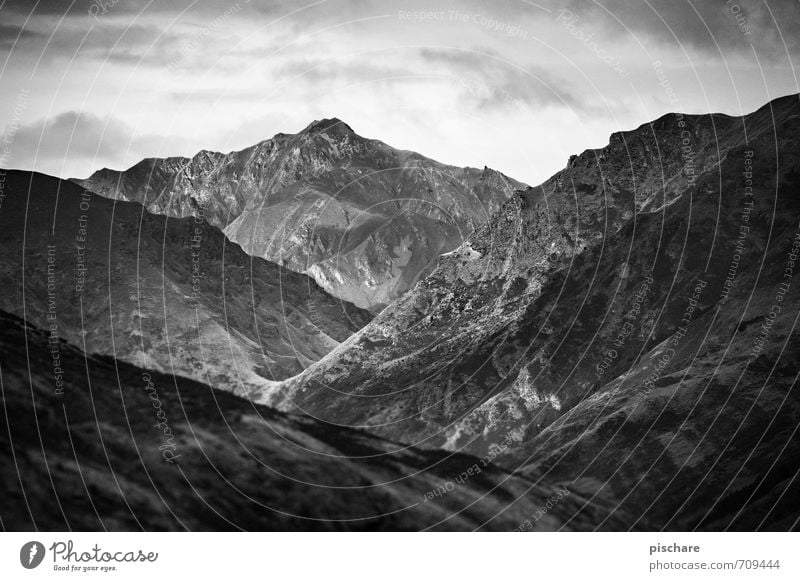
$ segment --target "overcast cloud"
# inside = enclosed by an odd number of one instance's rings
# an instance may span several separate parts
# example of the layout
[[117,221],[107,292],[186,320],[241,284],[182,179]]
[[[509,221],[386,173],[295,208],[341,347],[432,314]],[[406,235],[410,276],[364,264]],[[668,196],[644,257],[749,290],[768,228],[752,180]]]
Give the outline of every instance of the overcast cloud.
[[[100,167],[125,168],[144,156],[191,155],[202,148],[226,151],[242,148],[281,132],[296,132],[316,118],[339,116],[361,134],[453,164],[493,167],[534,185],[564,166],[570,154],[606,144],[610,132],[637,126],[668,111],[746,113],[773,98],[798,91],[797,73],[800,3],[791,1],[605,0],[601,2],[455,1],[324,0],[311,2],[191,0],[95,0],[56,1],[0,0],[0,128],[10,146],[3,165],[70,177],[84,177]],[[658,81],[653,63],[659,62],[674,92],[674,98]]]

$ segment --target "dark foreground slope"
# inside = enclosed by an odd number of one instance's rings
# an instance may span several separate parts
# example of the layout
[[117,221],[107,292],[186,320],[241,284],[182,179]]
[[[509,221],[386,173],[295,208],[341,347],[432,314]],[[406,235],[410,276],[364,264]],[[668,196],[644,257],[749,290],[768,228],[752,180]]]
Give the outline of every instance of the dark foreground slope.
[[181,217],[202,215],[250,254],[310,275],[331,294],[366,308],[377,310],[413,286],[435,267],[437,256],[458,246],[478,226],[484,223],[515,190],[524,186],[491,169],[459,168],[442,164],[413,152],[397,150],[377,140],[362,138],[338,118],[316,121],[297,134],[281,134],[246,149],[226,154],[204,151],[191,158],[147,159],[122,172],[104,169],[77,183],[106,197],[139,202],[155,213]]
[[[536,528],[589,530],[603,520],[607,528],[625,528],[624,520],[602,501],[582,509],[588,497],[574,488],[556,484],[542,485],[487,465],[476,472],[481,460],[467,456],[406,448],[367,434],[277,412],[190,380],[141,369],[109,357],[89,356],[63,341],[57,341],[13,316],[0,312],[0,386],[3,404],[0,418],[0,526],[6,530],[196,530],[489,529]],[[456,486],[452,480],[467,470],[472,475]]]
[[147,367],[196,378],[219,388],[245,393],[267,391],[272,382],[297,373],[332,349],[370,319],[370,314],[325,293],[312,279],[247,254],[204,220],[167,218],[150,214],[140,204],[114,201],[89,193],[72,183],[36,173],[6,171],[0,219],[0,308],[28,319],[92,353],[106,354]]
[[788,528],[797,526],[800,402],[796,385],[800,294],[797,257],[800,244],[800,105],[797,95],[779,99],[746,117],[669,115],[632,131],[613,135],[608,146],[573,157],[567,168],[543,184],[511,199],[496,217],[455,252],[443,257],[437,270],[341,346],[297,378],[287,380],[272,402],[342,424],[359,426],[416,445],[434,446],[480,454],[499,446],[499,462],[510,469],[523,469],[573,482],[618,499],[629,514],[666,528]]

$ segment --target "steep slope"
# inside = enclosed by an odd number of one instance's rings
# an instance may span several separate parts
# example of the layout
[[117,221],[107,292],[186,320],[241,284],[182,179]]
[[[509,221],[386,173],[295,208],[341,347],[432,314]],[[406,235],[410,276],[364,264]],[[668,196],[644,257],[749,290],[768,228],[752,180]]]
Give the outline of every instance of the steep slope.
[[[409,449],[366,434],[271,410],[190,380],[141,369],[108,357],[90,356],[6,313],[0,313],[0,384],[3,412],[0,416],[0,458],[5,468],[0,474],[0,526],[5,530],[346,530],[361,529],[418,530],[522,529],[555,530],[570,522],[569,530],[591,530],[598,521],[608,528],[623,528],[625,520],[611,514],[611,506],[598,501],[589,509],[582,508],[588,498],[578,490],[560,485],[534,485],[531,480],[488,465],[462,484],[454,485],[453,480],[480,460],[460,455]],[[53,347],[60,352],[58,378],[53,376]]]
[[199,379],[218,387],[242,393],[267,390],[274,381],[293,375],[320,358],[371,318],[368,313],[325,294],[311,279],[246,254],[209,224],[195,218],[177,219],[150,215],[140,204],[112,201],[92,194],[71,183],[39,174],[9,171],[6,178],[0,220],[0,284],[4,290],[0,298],[0,308],[26,318],[92,353],[112,355],[124,360]]
[[362,138],[337,118],[316,121],[298,134],[280,134],[245,150],[224,154],[204,151],[191,158],[147,159],[123,172],[104,169],[77,183],[105,197],[141,202],[153,213],[182,217],[201,215],[250,253],[311,276],[331,294],[375,311],[407,290],[433,269],[440,254],[458,247],[473,230],[489,218],[520,184],[491,169],[458,168],[441,164],[413,152],[396,150],[377,140]]
[[[794,429],[800,420],[796,390],[795,323],[798,312],[798,284],[780,287],[796,258],[800,212],[797,189],[800,182],[800,102],[795,95],[777,100],[746,117],[669,115],[632,131],[613,135],[608,146],[573,157],[567,168],[540,186],[512,198],[499,214],[458,250],[444,257],[436,271],[328,356],[274,393],[273,403],[343,424],[361,426],[410,443],[480,453],[500,447],[500,460],[508,469],[528,465],[563,479],[574,479],[623,500],[627,509],[657,525],[674,528],[748,526],[786,528],[797,514],[794,474],[800,465]],[[748,522],[736,515],[747,505]]]

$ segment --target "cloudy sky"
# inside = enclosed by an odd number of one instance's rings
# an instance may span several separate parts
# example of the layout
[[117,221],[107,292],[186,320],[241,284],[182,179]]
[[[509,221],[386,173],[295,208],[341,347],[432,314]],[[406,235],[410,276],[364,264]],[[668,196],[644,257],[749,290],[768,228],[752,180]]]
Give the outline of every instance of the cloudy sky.
[[32,169],[63,177],[84,177],[99,167],[122,169],[147,156],[191,155],[202,149],[237,150],[282,132],[296,132],[316,119],[338,116],[359,133],[451,164],[492,167],[534,185],[564,166],[570,154],[605,145],[612,131],[633,128],[668,111],[746,113],[779,96],[799,92],[800,2],[793,0],[566,0],[508,1],[300,0],[0,0],[0,167]]

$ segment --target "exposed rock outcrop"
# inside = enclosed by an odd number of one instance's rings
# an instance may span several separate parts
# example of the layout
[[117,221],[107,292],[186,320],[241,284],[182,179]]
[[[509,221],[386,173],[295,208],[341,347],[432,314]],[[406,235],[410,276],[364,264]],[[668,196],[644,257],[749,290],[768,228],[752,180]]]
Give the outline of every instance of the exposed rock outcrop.
[[434,269],[438,255],[456,248],[522,184],[490,169],[458,168],[439,163],[413,152],[397,150],[377,140],[363,138],[337,118],[315,121],[298,134],[281,134],[244,150],[226,154],[204,151],[191,158],[146,159],[126,171],[100,170],[87,179],[73,181],[107,198],[140,202],[154,213],[178,217],[201,216],[250,253],[311,276],[331,294],[376,312]]

